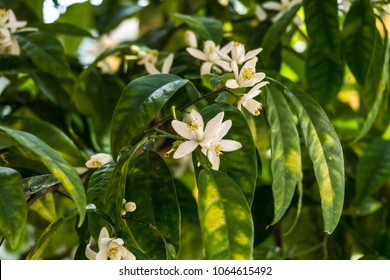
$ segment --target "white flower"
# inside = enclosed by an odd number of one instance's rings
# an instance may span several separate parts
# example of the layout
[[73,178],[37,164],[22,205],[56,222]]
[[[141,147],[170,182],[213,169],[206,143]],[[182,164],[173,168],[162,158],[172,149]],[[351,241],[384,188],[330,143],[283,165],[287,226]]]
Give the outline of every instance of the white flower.
[[126,212],[134,212],[136,209],[136,203],[134,202],[127,202],[124,207]]
[[103,153],[99,153],[94,155],[93,155],[89,158],[91,159],[86,162],[86,167],[95,169],[100,167],[112,160],[112,159],[111,155]]
[[[302,0],[281,0],[281,2],[273,1],[268,1],[263,3],[262,5],[265,9],[270,10],[276,11],[278,13],[270,19],[274,22],[275,22],[279,20],[282,16],[294,6],[302,3]],[[303,24],[303,22],[301,18],[297,15],[293,20],[295,24],[299,25]],[[262,12],[258,11],[257,10],[259,21],[262,16],[263,18]]]
[[[215,44],[212,40],[207,40],[204,44],[203,52],[195,48],[190,47],[186,49],[189,54],[198,59],[204,61],[201,67],[201,75],[207,74],[211,72],[212,66],[215,65],[220,67],[226,71],[231,71],[231,68],[229,64],[225,59],[229,60],[227,54],[230,50],[228,45],[220,49],[220,46]],[[220,56],[222,55],[226,58],[224,59]]]
[[267,13],[266,12],[261,6],[261,5],[256,4],[255,11],[255,15],[260,22],[265,21],[267,17]]
[[20,28],[25,26],[28,23],[24,21],[17,21],[15,14],[12,10],[8,10],[0,9],[0,53],[19,55],[20,51],[19,45],[15,38],[12,34]]
[[136,258],[129,250],[124,247],[124,241],[120,238],[110,238],[107,228],[103,227],[100,232],[98,242],[98,246],[99,250],[98,253],[94,252],[90,247],[90,244],[87,245],[85,253],[87,258],[91,260],[135,260]]
[[227,45],[231,45],[231,60],[235,60],[239,65],[253,58],[259,54],[262,50],[262,48],[258,48],[250,51],[246,53],[244,44],[243,44],[239,42],[232,42]]
[[246,108],[249,112],[255,116],[258,116],[260,113],[261,108],[262,110],[262,104],[254,99],[257,95],[259,95],[261,91],[260,88],[268,84],[270,82],[261,82],[256,85],[246,94],[244,94],[238,102],[237,106],[239,110],[242,110],[242,106]]
[[160,74],[158,73],[168,74],[170,71],[171,67],[173,63],[174,55],[172,52],[164,61],[162,68],[162,70],[160,71],[154,66],[156,65],[150,62],[145,62],[145,66],[146,70],[149,74]]
[[[140,60],[136,63],[139,65],[145,65],[146,63],[150,63],[154,65],[157,63],[158,59],[159,51],[155,49],[151,49],[153,50],[143,51],[145,50],[139,50],[138,53]],[[132,49],[134,49],[133,47]]]
[[209,121],[204,130],[204,122],[202,117],[196,110],[191,110],[190,117],[191,124],[189,124],[175,120],[172,121],[172,126],[176,132],[186,140],[178,148],[172,157],[175,159],[181,158],[191,153],[200,145],[202,148],[202,152],[208,157],[213,169],[218,170],[220,163],[220,155],[222,155],[222,151],[234,151],[241,148],[242,146],[238,141],[230,140],[222,140],[232,126],[232,121],[230,120],[223,122],[224,112],[219,113]]
[[235,79],[230,79],[226,81],[226,87],[235,89],[233,88],[251,87],[260,82],[265,78],[265,74],[261,72],[257,73],[255,68],[257,63],[257,59],[256,57],[247,61],[242,67],[240,71],[238,70],[238,66],[236,61],[234,59],[231,63],[231,66],[233,70],[235,77]]
[[186,30],[184,33],[184,39],[187,45],[192,48],[196,48],[198,47],[197,38],[194,32],[190,30]]

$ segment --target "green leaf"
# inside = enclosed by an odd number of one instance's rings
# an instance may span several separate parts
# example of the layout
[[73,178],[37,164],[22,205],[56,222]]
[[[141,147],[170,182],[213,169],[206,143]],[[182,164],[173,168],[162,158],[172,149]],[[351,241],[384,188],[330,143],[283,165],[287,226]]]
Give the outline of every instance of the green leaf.
[[90,32],[76,25],[69,23],[54,22],[54,23],[47,24],[43,23],[32,24],[31,27],[35,27],[42,31],[50,33],[68,35],[82,37],[93,37]]
[[144,76],[133,81],[125,88],[115,109],[111,123],[111,149],[114,160],[124,146],[134,144],[142,134],[168,100],[182,87],[187,84],[188,80],[182,79],[178,76],[167,74],[152,75]]
[[224,120],[232,120],[232,127],[224,138],[238,141],[242,144],[242,148],[236,151],[224,153],[221,157],[220,171],[225,171],[235,181],[242,191],[247,200],[248,203],[251,207],[255,189],[258,169],[257,167],[256,148],[250,128],[246,119],[242,113],[235,107],[228,104],[214,104],[207,107],[200,113],[204,116],[205,123],[222,111],[225,112]]
[[173,252],[179,252],[180,248],[180,211],[174,182],[169,169],[165,162],[157,153],[151,151],[142,154],[135,158],[129,170],[126,188],[126,201],[132,201],[136,203],[137,209],[133,212],[126,214],[126,218],[127,224],[137,242],[149,257],[151,259],[163,259],[174,256]]
[[254,232],[252,218],[248,203],[241,190],[232,178],[220,171],[208,170],[201,170],[198,180],[198,187],[199,191],[198,198],[198,208],[206,258],[209,259],[226,259],[224,260],[252,259]]
[[86,199],[83,184],[76,170],[44,142],[35,136],[26,132],[10,129],[0,125],[0,131],[6,134],[11,139],[17,143],[17,147],[30,157],[30,159],[38,160],[43,163],[62,184],[72,198],[74,202],[79,210],[80,214],[79,226],[82,224],[85,216]]
[[5,167],[0,167],[0,182],[1,180],[0,189],[0,231],[13,249],[16,247],[23,232],[24,226],[27,220],[27,207],[21,186],[22,186],[22,179],[20,174],[16,170]]
[[48,244],[51,239],[63,224],[67,222],[78,215],[79,214],[79,210],[75,210],[62,217],[56,221],[51,223],[50,224],[45,230],[40,237],[34,246],[30,251],[26,258],[28,260],[39,260]]
[[343,63],[328,56],[323,50],[322,45],[314,44],[308,47],[308,53],[306,59],[306,76],[310,95],[314,97],[319,104],[325,104],[329,103],[335,99],[343,83],[345,65]]
[[21,48],[27,55],[38,69],[39,69],[46,73],[51,74],[57,77],[62,78],[72,78],[73,75],[67,62],[64,55],[64,50],[62,45],[55,37],[43,32],[35,32],[19,33],[15,35]]
[[11,71],[19,68],[21,64],[21,60],[19,56],[13,55],[0,54],[0,71]]
[[336,63],[340,61],[340,33],[338,19],[338,0],[329,0],[325,1],[321,0],[305,0],[303,1],[305,16],[305,20],[309,37],[313,45],[321,46],[321,50],[325,55]]
[[48,189],[53,186],[57,185],[60,182],[54,175],[50,174],[43,174],[45,175],[41,175],[24,178],[22,181],[22,189],[25,196],[28,196]]
[[271,225],[275,224],[282,218],[290,204],[295,193],[297,184],[302,181],[302,162],[299,136],[294,121],[292,113],[283,94],[276,87],[267,87],[266,96],[266,105],[265,109],[267,120],[269,124],[271,132],[271,167],[273,180],[272,185],[274,200],[274,218]]
[[221,22],[215,19],[204,17],[195,17],[182,14],[176,12],[175,16],[180,19],[184,21],[190,28],[200,36],[202,40],[211,40],[218,44],[222,39],[224,31],[223,30],[223,26]]
[[288,26],[295,16],[301,5],[295,5],[288,11],[276,22],[271,26],[265,35],[261,46],[263,50],[260,55],[261,56],[261,60],[265,65],[269,65],[271,56],[273,52],[279,43],[283,34],[284,34]]
[[52,148],[68,162],[74,166],[84,166],[86,161],[84,157],[81,153],[79,149],[74,143],[66,134],[56,127],[47,122],[38,119],[21,117],[8,117],[1,120],[0,125],[6,126],[13,129],[17,130],[21,130],[32,134],[43,140],[47,144]]
[[356,181],[356,200],[359,204],[366,198],[373,194],[378,192],[381,187],[390,179],[390,140],[384,140],[381,138],[376,138],[365,148],[363,156],[359,160],[357,164]]
[[285,90],[285,93],[292,104],[298,116],[299,124],[303,138],[307,147],[310,158],[313,163],[314,172],[318,185],[321,198],[321,204],[323,213],[324,225],[324,230],[329,233],[332,233],[339,221],[343,209],[345,180],[344,173],[344,163],[342,147],[339,139],[329,119],[321,107],[308,95],[295,91]]
[[385,48],[378,30],[376,26],[376,20],[372,5],[370,0],[359,0],[354,1],[346,18],[343,26],[342,35],[342,48],[347,63],[351,71],[360,85],[364,86],[363,101],[366,105],[371,105],[376,96],[379,80],[380,82],[384,59]]

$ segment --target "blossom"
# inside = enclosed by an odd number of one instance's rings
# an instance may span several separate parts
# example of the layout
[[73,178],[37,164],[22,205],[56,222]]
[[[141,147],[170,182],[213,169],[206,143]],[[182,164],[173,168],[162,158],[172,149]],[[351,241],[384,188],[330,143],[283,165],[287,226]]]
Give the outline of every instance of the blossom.
[[238,70],[238,66],[236,61],[234,59],[231,63],[231,66],[233,70],[235,77],[235,79],[230,79],[226,81],[226,87],[235,89],[233,88],[251,87],[260,82],[265,78],[265,74],[261,72],[257,73],[255,67],[257,62],[257,58],[255,57],[246,62],[242,67],[240,71]]
[[227,120],[223,122],[224,112],[219,113],[207,123],[206,127],[204,129],[204,122],[202,116],[197,111],[193,110],[190,113],[190,124],[175,120],[172,121],[172,126],[176,132],[186,140],[179,146],[173,156],[174,159],[181,158],[193,152],[198,146],[202,147],[202,151],[208,158],[214,170],[218,170],[220,163],[220,157],[223,151],[234,151],[241,148],[243,146],[238,141],[230,140],[222,140],[232,126],[232,120]]
[[12,10],[8,10],[0,9],[0,53],[4,53],[8,54],[19,55],[20,53],[20,49],[17,41],[12,34],[20,28],[25,26],[28,23],[24,21],[17,21],[15,14]]
[[87,258],[91,260],[108,260],[106,259],[113,260],[135,260],[136,258],[129,250],[124,247],[124,241],[120,238],[110,238],[107,228],[103,227],[100,232],[98,240],[98,245],[99,251],[97,253],[90,248],[90,244],[87,245],[85,253]]
[[[288,10],[294,6],[302,3],[302,0],[281,0],[281,2],[273,1],[268,1],[263,3],[262,7],[268,10],[276,11],[278,13],[270,19],[274,22],[275,22],[279,20]],[[260,5],[256,7],[256,11],[255,13],[259,20],[262,21],[266,18],[263,16],[267,13],[263,10]],[[303,23],[302,19],[297,15],[293,20],[294,24],[300,25]]]
[[93,155],[89,158],[91,159],[86,162],[86,167],[95,169],[100,167],[112,160],[112,159],[111,155],[103,153],[99,153],[94,155]]
[[[229,62],[234,60],[240,65],[258,55],[262,50],[262,48],[258,48],[250,51],[248,52],[245,51],[245,45],[239,42],[230,42],[226,47],[231,53],[231,58],[228,58]],[[222,56],[221,57],[225,58],[224,54],[219,54]]]
[[124,206],[126,212],[134,212],[136,209],[136,203],[134,202],[126,202]]
[[[205,74],[210,73],[213,65],[217,65],[226,71],[232,71],[228,61],[226,61],[226,57],[229,61],[227,54],[230,50],[228,45],[220,49],[220,46],[215,44],[212,40],[207,40],[204,44],[203,52],[198,49],[189,47],[186,49],[189,54],[198,59],[204,61],[201,67],[201,75]],[[225,57],[224,59],[221,55]]]
[[187,45],[192,48],[197,48],[198,45],[196,36],[194,32],[190,30],[186,30],[184,33],[184,39]]
[[260,88],[268,84],[269,82],[264,81],[266,82],[263,82],[259,83],[252,88],[247,94],[243,94],[243,95],[238,102],[237,106],[239,110],[242,110],[242,106],[246,108],[250,113],[256,116],[260,115],[260,111],[262,108],[262,104],[254,99],[257,95],[259,95],[261,91]]
[[173,62],[174,56],[174,55],[172,52],[164,61],[161,71],[158,70],[153,63],[149,62],[145,62],[145,66],[146,70],[149,74],[157,74],[161,73],[168,74],[171,68]]

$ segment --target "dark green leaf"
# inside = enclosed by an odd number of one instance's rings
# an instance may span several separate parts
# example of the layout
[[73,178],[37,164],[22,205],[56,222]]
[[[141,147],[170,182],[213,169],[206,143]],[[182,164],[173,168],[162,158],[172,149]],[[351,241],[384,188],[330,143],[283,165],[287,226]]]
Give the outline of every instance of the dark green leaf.
[[0,231],[9,243],[12,249],[16,247],[22,234],[25,225],[27,220],[27,208],[24,196],[22,190],[22,180],[21,176],[17,171],[10,168],[0,167],[0,182],[1,180],[0,189]]
[[204,40],[211,40],[218,44],[221,42],[224,31],[223,30],[223,26],[221,22],[215,19],[204,17],[195,17],[177,13],[174,15],[188,24],[191,29],[195,32]]
[[201,112],[204,118],[205,123],[215,116],[221,111],[225,112],[224,120],[232,120],[232,126],[228,133],[224,138],[238,141],[242,144],[242,148],[236,151],[224,153],[221,157],[221,161],[220,170],[225,171],[235,181],[242,191],[247,200],[248,204],[252,204],[254,192],[256,184],[257,174],[258,169],[257,166],[256,149],[250,129],[247,121],[241,112],[236,107],[226,104],[214,104],[207,107]]
[[309,47],[306,59],[306,76],[310,95],[311,95],[321,104],[327,104],[335,99],[343,83],[344,73],[344,64],[332,58],[323,51],[321,44],[314,44]]
[[49,225],[42,234],[34,246],[30,251],[27,257],[25,258],[28,260],[39,260],[41,257],[45,249],[49,243],[51,239],[63,224],[75,217],[79,214],[79,210],[75,210],[54,222]]
[[136,203],[137,208],[134,212],[126,214],[126,221],[136,241],[149,257],[151,259],[165,259],[166,256],[173,257],[172,252],[179,252],[180,228],[180,212],[175,187],[172,176],[168,167],[164,161],[157,153],[151,151],[142,154],[135,158],[129,171],[125,195],[126,201],[132,201]]
[[273,52],[279,43],[283,34],[285,33],[287,27],[296,15],[296,14],[300,7],[300,5],[296,5],[287,12],[276,22],[271,26],[264,37],[261,47],[262,45],[263,50],[260,55],[261,56],[261,60],[265,65],[269,65],[271,56]]
[[28,56],[32,61],[36,67],[46,73],[51,74],[57,77],[62,78],[72,78],[72,74],[69,66],[65,58],[64,54],[64,50],[62,45],[55,37],[43,32],[30,32],[26,33],[18,33],[16,37],[21,48]]
[[11,71],[15,70],[19,68],[21,64],[21,60],[19,56],[13,55],[0,54],[0,71]]
[[43,163],[62,184],[72,198],[78,209],[79,209],[80,215],[79,225],[81,225],[84,219],[86,211],[85,209],[86,203],[86,199],[83,184],[76,170],[44,142],[35,136],[26,132],[10,129],[0,125],[0,131],[4,132],[8,137],[16,142],[18,148],[30,156],[30,159],[38,160]]
[[332,233],[339,221],[342,212],[344,200],[344,190],[345,184],[343,150],[339,139],[329,119],[323,110],[309,95],[298,92],[286,90],[285,93],[292,104],[298,116],[301,132],[308,150],[309,155],[313,163],[314,172],[316,177],[319,189],[323,214],[324,224],[324,230],[329,233]]
[[150,75],[139,78],[131,82],[123,91],[112,118],[111,127],[111,147],[113,158],[115,159],[123,147],[127,145],[134,144],[153,120],[164,105],[180,88],[187,84],[188,80],[184,80],[177,76],[168,74],[158,74],[156,75]]
[[23,180],[22,189],[25,196],[28,196],[47,189],[58,184],[60,182],[54,175],[50,174],[44,174],[46,175],[41,175],[30,177],[24,178]]
[[309,37],[313,45],[321,46],[322,53],[325,55],[335,63],[340,62],[340,33],[338,19],[338,0],[329,0],[325,1],[321,0],[305,0],[303,1],[305,16],[305,20]]
[[265,111],[271,132],[271,167],[273,180],[272,185],[274,200],[274,217],[272,224],[276,223],[282,218],[290,204],[294,195],[297,184],[302,181],[302,164],[299,135],[295,125],[292,113],[283,94],[276,87],[268,87],[266,98],[266,107]]
[[43,23],[33,24],[32,27],[35,27],[42,31],[50,33],[58,34],[62,34],[74,36],[85,37],[93,37],[89,31],[73,24],[69,23],[53,22],[55,23],[45,24]]
[[241,190],[237,185],[232,178],[220,171],[208,170],[201,170],[198,180],[198,184],[199,194],[198,198],[199,216],[204,244],[206,259],[223,259],[227,260],[236,259],[252,259],[253,249],[253,240],[254,236],[253,225],[250,209],[246,200]]
[[358,203],[361,203],[364,199],[377,192],[390,178],[390,141],[380,138],[376,138],[365,148],[363,156],[359,160],[357,165],[356,190],[356,199]]
[[1,125],[11,128],[24,131],[32,134],[43,140],[47,144],[52,148],[67,161],[74,166],[85,166],[85,158],[80,152],[79,148],[72,142],[66,134],[56,127],[47,122],[37,119],[32,118],[16,117],[8,117],[0,121]]

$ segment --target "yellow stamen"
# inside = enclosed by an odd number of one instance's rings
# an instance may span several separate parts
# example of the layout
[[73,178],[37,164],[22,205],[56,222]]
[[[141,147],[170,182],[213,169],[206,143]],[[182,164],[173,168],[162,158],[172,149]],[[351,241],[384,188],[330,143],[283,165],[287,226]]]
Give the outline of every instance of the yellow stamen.
[[223,148],[219,143],[218,145],[216,145],[214,149],[215,149],[217,157],[218,156],[219,156],[223,154],[222,152]]
[[0,9],[0,17],[3,17],[7,16],[8,12],[7,14],[7,10],[3,9]]
[[234,42],[233,46],[234,44],[234,47],[238,47],[242,44],[239,42]]
[[107,250],[107,257],[110,259],[115,258],[115,257],[119,251],[119,247],[115,246],[117,247],[112,247]]
[[189,130],[191,131],[198,130],[200,126],[196,119],[191,119],[191,125],[188,125]]
[[253,76],[254,72],[253,68],[243,68],[243,73],[242,75],[245,80],[250,80]]

